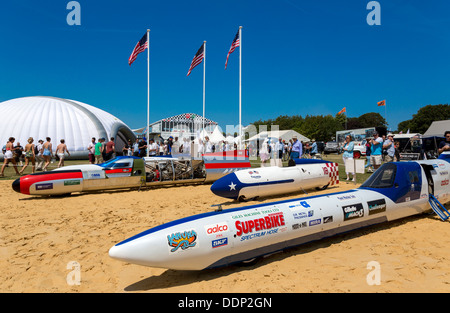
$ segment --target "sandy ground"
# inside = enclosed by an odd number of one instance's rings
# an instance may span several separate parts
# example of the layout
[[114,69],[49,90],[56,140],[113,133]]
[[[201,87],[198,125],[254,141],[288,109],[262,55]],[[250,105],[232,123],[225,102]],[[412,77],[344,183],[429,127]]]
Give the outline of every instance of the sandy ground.
[[[187,186],[133,191],[118,191],[95,194],[79,194],[64,198],[47,198],[33,197],[15,193],[11,188],[12,181],[0,181],[0,222],[1,226],[0,247],[0,292],[184,292],[203,293],[217,292],[232,293],[249,292],[253,293],[340,292],[450,292],[450,252],[447,245],[450,234],[449,222],[442,222],[437,216],[425,214],[371,227],[297,247],[268,257],[256,264],[247,267],[233,266],[213,270],[197,271],[178,271],[138,266],[111,259],[108,255],[109,248],[120,241],[156,225],[187,216],[212,210],[211,205],[225,202],[224,209],[242,205],[213,195],[209,190],[210,185]],[[372,261],[378,262],[381,276],[380,285],[369,285],[366,278],[375,269],[367,264]],[[74,260],[80,265],[80,285],[70,285],[65,278],[72,277]],[[355,185],[341,182],[340,186],[320,192],[310,191],[310,195],[353,189]],[[281,198],[297,198],[305,195],[299,194]],[[281,199],[273,198],[258,202],[268,202]]]

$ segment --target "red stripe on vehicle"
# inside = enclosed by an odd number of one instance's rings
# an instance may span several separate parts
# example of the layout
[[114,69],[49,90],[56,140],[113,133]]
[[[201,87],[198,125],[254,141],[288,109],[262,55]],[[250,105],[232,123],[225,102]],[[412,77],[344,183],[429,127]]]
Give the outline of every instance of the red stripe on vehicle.
[[132,168],[118,168],[120,169],[116,169],[106,170],[106,174],[123,173],[130,173],[132,172]]
[[238,163],[205,163],[205,168],[208,169],[228,168],[249,168],[251,167],[250,162],[242,162]]
[[21,193],[26,194],[30,194],[30,189],[31,185],[35,184],[35,183],[50,182],[54,180],[68,179],[83,178],[82,171],[67,172],[59,173],[56,171],[54,172],[50,172],[44,175],[43,174],[35,175],[27,175],[20,178],[20,189]]

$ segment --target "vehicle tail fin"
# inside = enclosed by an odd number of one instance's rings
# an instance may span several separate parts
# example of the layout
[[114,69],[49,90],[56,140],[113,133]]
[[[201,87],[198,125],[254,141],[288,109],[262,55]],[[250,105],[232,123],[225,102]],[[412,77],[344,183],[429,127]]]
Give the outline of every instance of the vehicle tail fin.
[[429,202],[433,211],[444,221],[445,221],[450,217],[450,213],[448,211],[434,196],[435,195],[430,194],[429,197]]
[[441,153],[438,158],[438,159],[445,160],[448,162],[450,162],[450,152],[448,151],[444,151],[446,152]]

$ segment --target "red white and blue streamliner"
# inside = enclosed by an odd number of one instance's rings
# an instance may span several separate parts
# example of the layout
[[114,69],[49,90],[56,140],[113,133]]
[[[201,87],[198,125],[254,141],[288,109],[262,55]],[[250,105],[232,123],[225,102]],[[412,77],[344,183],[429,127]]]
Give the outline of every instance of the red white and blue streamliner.
[[89,192],[119,189],[138,188],[144,186],[153,186],[173,184],[190,184],[211,182],[231,172],[251,167],[248,156],[245,151],[231,151],[224,153],[218,153],[204,154],[201,159],[162,157],[148,157],[142,158],[126,156],[117,157],[107,162],[98,165],[86,164],[66,166],[52,171],[32,174],[23,176],[15,180],[12,184],[12,188],[17,192],[29,195],[65,195],[75,192]]
[[247,170],[242,170],[231,173],[219,179],[212,184],[211,191],[218,196],[232,199],[242,201],[264,197],[291,193],[312,188],[325,189],[329,186],[335,185],[339,183],[339,179],[338,164],[333,162],[313,159],[295,159],[291,166],[285,167],[279,167],[275,166],[271,167],[252,168]]
[[441,204],[450,201],[450,191],[449,180],[450,165],[444,158],[435,160],[385,163],[364,183],[358,188],[353,190],[328,194],[222,210],[200,214],[173,221],[150,229],[123,241],[110,248],[109,253],[110,257],[126,262],[147,266],[181,270],[200,270],[219,267],[255,259],[295,246],[359,228],[398,219],[433,209],[445,220],[450,215]]

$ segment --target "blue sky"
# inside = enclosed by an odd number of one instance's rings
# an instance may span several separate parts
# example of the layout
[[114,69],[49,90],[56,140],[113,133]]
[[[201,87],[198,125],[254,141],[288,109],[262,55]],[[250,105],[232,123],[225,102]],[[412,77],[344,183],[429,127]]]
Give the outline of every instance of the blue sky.
[[228,69],[224,70],[226,55],[239,26],[243,26],[242,47],[242,119],[244,125],[260,119],[275,118],[280,115],[334,115],[344,107],[351,118],[369,112],[378,112],[384,116],[384,109],[376,106],[377,101],[387,99],[387,119],[392,130],[396,130],[399,122],[411,118],[420,107],[430,104],[449,103],[450,73],[450,1],[381,0],[381,25],[369,26],[366,21],[367,13],[367,0],[328,1],[268,0],[152,1],[78,0],[81,7],[81,26],[69,26],[66,21],[68,0],[25,1],[1,1],[0,6],[0,32],[2,45],[0,51],[0,101],[26,96],[45,95],[77,100],[96,106],[118,117],[132,128],[145,126],[147,110],[147,66],[146,53],[140,55],[130,67],[126,62],[137,42],[150,27],[150,122],[185,112],[202,114],[202,93],[203,65],[196,67],[190,76],[186,77],[191,60],[202,43],[206,39],[206,117],[218,122],[221,127],[238,124],[238,77],[239,53],[237,49],[230,57]]

